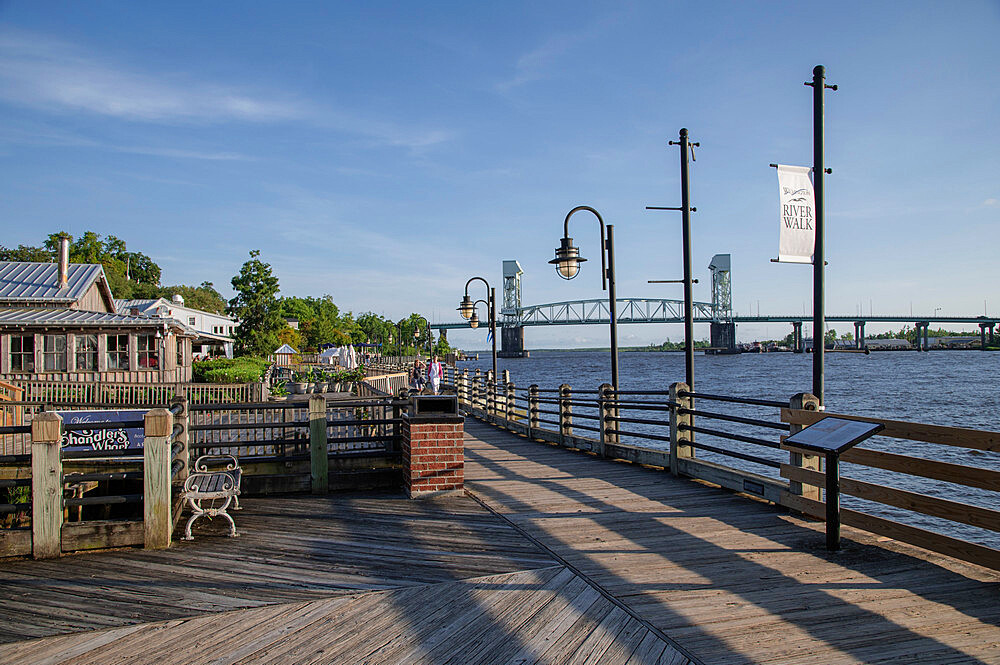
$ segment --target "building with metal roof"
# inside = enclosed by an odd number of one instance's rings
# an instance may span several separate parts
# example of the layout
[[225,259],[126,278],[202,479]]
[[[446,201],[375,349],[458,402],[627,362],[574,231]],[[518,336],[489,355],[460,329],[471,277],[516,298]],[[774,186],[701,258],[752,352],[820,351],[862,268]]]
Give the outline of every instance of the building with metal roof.
[[194,330],[175,318],[148,316],[118,309],[102,266],[90,264],[69,264],[67,240],[60,247],[60,261],[56,263],[0,262],[0,380],[17,385],[27,382],[117,382],[140,383],[184,382],[191,381],[192,341],[198,337]]
[[183,297],[176,294],[172,298],[115,300],[117,310],[122,313],[140,314],[145,316],[176,319],[196,332],[197,336],[192,341],[194,357],[224,356],[232,358],[233,354],[233,334],[237,324],[235,319],[226,315],[197,309],[185,305]]

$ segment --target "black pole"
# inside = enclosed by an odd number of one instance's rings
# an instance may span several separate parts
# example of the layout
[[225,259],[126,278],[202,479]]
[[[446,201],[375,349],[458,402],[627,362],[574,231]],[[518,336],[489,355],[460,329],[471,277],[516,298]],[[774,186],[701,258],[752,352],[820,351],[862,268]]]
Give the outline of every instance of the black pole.
[[839,550],[840,546],[840,495],[839,472],[839,456],[831,451],[826,456],[826,546],[829,551]]
[[694,391],[693,300],[691,261],[690,215],[689,170],[689,150],[688,131],[685,127],[680,130],[681,176],[681,193],[684,295],[685,373],[686,382],[690,391]]
[[617,321],[614,264],[613,235],[613,225],[608,224],[606,228],[607,238],[606,242],[607,262],[607,277],[609,296],[610,330],[611,354],[611,364],[612,386],[616,392],[619,388],[618,348],[617,335]]
[[[814,306],[813,325],[814,344],[813,349],[813,393],[819,401],[820,405],[824,404],[825,381],[824,374],[825,342],[825,295],[824,272],[825,261],[824,244],[824,177],[825,173],[824,154],[824,106],[825,68],[818,64],[813,71],[813,82],[805,84],[813,87],[814,164],[813,171],[816,213],[815,218],[815,239],[813,263],[814,269],[814,285],[813,302]],[[835,90],[837,86],[830,86]]]
[[490,287],[490,300],[489,305],[491,321],[490,320],[492,343],[492,365],[494,382],[498,381],[498,372],[496,342],[497,330],[496,328],[495,287]]

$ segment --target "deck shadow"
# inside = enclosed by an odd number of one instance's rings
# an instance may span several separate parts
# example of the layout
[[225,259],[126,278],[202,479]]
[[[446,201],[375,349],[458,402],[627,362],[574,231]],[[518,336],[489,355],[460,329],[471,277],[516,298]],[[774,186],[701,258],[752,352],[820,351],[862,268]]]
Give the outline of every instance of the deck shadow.
[[[997,582],[975,580],[913,555],[847,539],[843,552],[831,555],[822,548],[823,536],[812,524],[786,516],[777,508],[650,469],[602,460],[529,440],[467,419],[467,481],[471,488],[501,513],[708,662],[741,662],[762,660],[767,653],[796,657],[795,641],[813,641],[819,662],[876,662],[889,643],[938,662],[987,662],[934,636],[934,628],[914,615],[944,605],[969,618],[980,639],[1000,650],[999,610],[995,604]],[[689,610],[692,603],[712,604],[712,594],[718,595],[717,626],[700,625],[690,617],[707,615]],[[495,461],[468,440],[469,435],[504,451],[504,461]],[[643,567],[659,566],[659,573],[683,576],[659,585],[656,572],[642,573]],[[879,610],[876,596],[883,596],[898,609]],[[758,627],[725,630],[725,623]],[[762,649],[754,641],[778,641]],[[477,481],[475,465],[486,471]],[[628,502],[626,507],[615,504],[615,497]],[[790,644],[779,644],[782,631]],[[586,541],[588,529],[598,540]]]

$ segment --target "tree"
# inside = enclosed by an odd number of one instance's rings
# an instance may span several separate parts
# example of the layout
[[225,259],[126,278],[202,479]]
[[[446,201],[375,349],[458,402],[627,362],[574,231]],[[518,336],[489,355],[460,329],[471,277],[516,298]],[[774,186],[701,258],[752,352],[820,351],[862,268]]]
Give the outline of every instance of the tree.
[[272,353],[280,345],[278,333],[287,326],[281,314],[280,304],[277,298],[279,287],[278,279],[272,273],[270,264],[262,262],[259,258],[260,250],[251,250],[249,260],[244,263],[238,275],[232,278],[232,286],[237,295],[229,301],[228,312],[239,321],[234,336],[235,353],[240,356],[247,355],[266,356]]
[[186,306],[204,311],[216,313],[226,313],[227,302],[215,288],[212,282],[204,281],[199,287],[194,287],[182,285],[166,286],[159,289],[165,298],[169,299],[174,295],[181,295],[184,299]]

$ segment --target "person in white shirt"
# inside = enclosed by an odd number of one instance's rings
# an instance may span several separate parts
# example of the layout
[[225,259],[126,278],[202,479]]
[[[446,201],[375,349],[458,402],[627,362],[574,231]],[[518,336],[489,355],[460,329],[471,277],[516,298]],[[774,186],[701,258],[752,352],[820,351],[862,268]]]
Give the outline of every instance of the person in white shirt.
[[432,390],[435,395],[439,394],[441,381],[443,377],[443,367],[439,360],[437,355],[434,355],[432,360],[428,365],[428,378],[430,382]]

